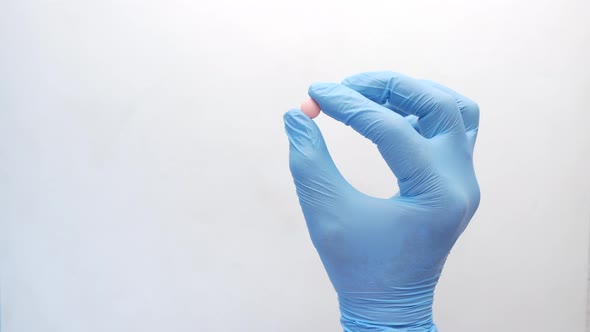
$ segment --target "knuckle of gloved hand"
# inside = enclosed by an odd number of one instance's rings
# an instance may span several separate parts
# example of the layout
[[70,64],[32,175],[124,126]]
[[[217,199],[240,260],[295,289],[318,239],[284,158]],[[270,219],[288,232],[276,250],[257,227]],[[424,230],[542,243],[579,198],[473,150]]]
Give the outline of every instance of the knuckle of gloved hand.
[[[421,201],[431,211],[436,214],[440,214],[451,219],[455,219],[459,216],[465,214],[467,207],[469,204],[469,199],[464,188],[460,187],[455,182],[449,181],[440,175],[429,178],[428,185],[421,185],[418,187],[423,187],[423,191],[420,193]],[[418,183],[423,182],[418,180]]]
[[479,186],[476,182],[475,185],[470,186],[467,190],[468,190],[469,204],[470,211],[473,215],[478,208],[481,200],[481,194]]
[[466,188],[452,188],[454,189],[447,190],[445,194],[444,203],[445,214],[449,216],[452,220],[462,220],[472,209],[473,199]]
[[472,188],[470,189],[466,188],[463,192],[463,194],[456,194],[450,196],[445,209],[445,217],[440,225],[443,225],[452,231],[456,231],[459,228],[464,229],[475,213],[479,205],[480,197],[479,188]]
[[441,111],[446,112],[454,112],[458,113],[458,106],[456,100],[450,95],[443,93],[439,93],[435,98],[433,104],[433,106]]
[[289,161],[289,166],[292,174],[295,179],[299,178],[306,175],[305,174],[310,171],[308,171],[306,166],[307,162],[306,159],[295,156],[296,157],[291,157]]
[[289,160],[289,164],[291,171],[294,176],[311,176],[318,164],[322,162],[322,156],[319,152],[316,146],[308,146],[310,145],[298,148],[298,152],[291,154]]
[[478,115],[480,111],[479,105],[474,101],[472,100],[465,100],[467,101],[463,101],[464,109],[476,115]]

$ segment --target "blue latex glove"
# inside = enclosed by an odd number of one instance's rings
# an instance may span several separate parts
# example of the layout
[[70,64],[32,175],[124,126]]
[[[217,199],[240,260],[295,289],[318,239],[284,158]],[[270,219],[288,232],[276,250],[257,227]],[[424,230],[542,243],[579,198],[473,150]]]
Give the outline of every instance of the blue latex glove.
[[329,154],[319,129],[316,124],[299,110],[291,110],[284,115],[286,130],[290,143],[290,167],[310,235],[338,296],[344,331],[437,331],[432,318],[433,293],[448,253],[473,216],[479,204],[480,194],[472,162],[472,155],[478,127],[478,106],[472,101],[447,88],[432,82],[414,79],[394,72],[376,72],[356,75],[346,79],[341,83],[315,83],[309,89],[309,95],[318,103],[325,114],[348,125],[374,143],[397,178],[400,192],[390,199],[370,197],[351,186],[339,172]]

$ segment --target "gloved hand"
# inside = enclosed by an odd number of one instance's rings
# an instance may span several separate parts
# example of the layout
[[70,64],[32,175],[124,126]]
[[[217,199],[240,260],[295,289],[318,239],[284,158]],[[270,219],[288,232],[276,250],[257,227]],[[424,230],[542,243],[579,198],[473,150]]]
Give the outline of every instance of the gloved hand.
[[283,116],[290,144],[290,167],[309,233],[338,296],[342,326],[346,332],[375,331],[385,332],[402,331],[437,331],[432,319],[433,294],[448,253],[473,216],[479,204],[480,194],[472,162],[472,154],[478,128],[478,106],[472,101],[447,88],[432,82],[419,80],[392,72],[372,72],[346,78],[342,83],[315,83],[309,89],[309,95],[318,103],[325,114],[348,125],[374,143],[398,180],[400,193],[389,199],[371,197],[353,188],[339,172],[329,154],[319,129],[314,122],[297,109],[290,110]]

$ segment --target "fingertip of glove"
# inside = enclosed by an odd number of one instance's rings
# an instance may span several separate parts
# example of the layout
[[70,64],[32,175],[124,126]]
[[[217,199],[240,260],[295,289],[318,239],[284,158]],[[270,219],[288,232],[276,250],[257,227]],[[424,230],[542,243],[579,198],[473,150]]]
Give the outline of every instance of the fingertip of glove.
[[312,120],[299,109],[291,109],[285,113],[283,118],[286,130],[288,135],[295,135],[293,134],[301,135],[305,135],[307,132],[307,128]]
[[291,109],[284,114],[285,130],[290,142],[297,147],[311,143],[313,144],[318,138],[317,128],[312,120],[299,109]]
[[300,109],[294,108],[289,110],[285,113],[283,117],[285,124],[297,126],[305,125],[308,119],[310,121],[309,117],[304,114]]

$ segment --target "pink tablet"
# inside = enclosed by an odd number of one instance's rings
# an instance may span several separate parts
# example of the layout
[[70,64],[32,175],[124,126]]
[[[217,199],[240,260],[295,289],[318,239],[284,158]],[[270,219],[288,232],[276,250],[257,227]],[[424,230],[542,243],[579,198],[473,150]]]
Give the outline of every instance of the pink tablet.
[[301,111],[305,114],[312,119],[318,116],[320,112],[320,107],[313,99],[309,98],[302,103],[300,107]]

